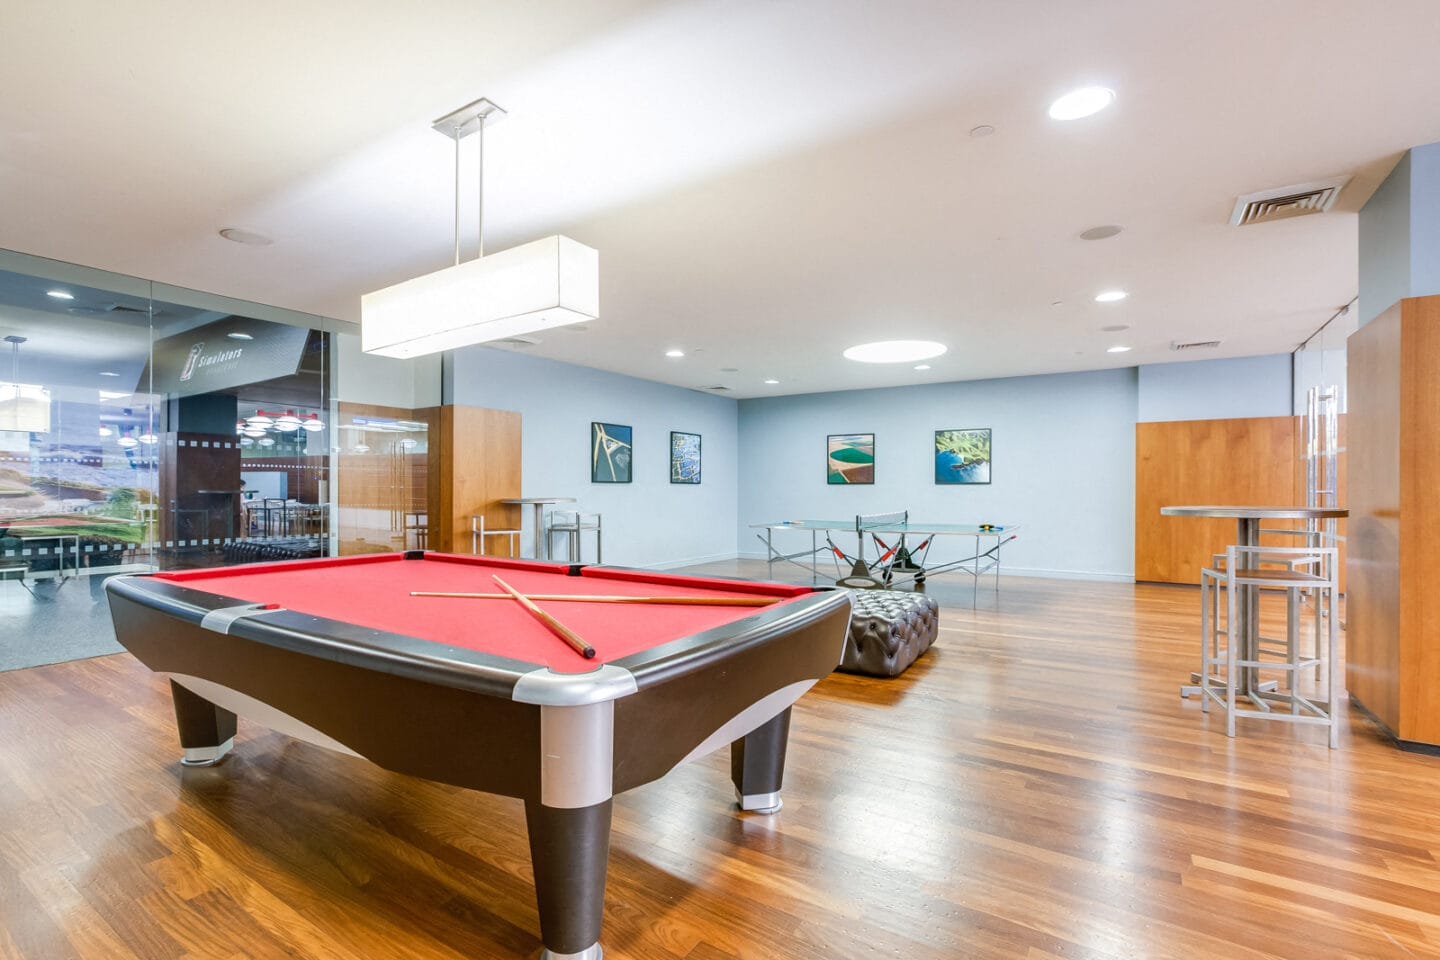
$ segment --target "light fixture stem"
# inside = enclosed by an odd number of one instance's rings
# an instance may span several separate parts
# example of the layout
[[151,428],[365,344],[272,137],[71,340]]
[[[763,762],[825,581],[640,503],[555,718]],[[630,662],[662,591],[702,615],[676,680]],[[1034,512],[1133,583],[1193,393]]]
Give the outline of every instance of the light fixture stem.
[[454,262],[457,266],[460,262],[460,139],[457,135],[455,142],[454,174],[455,178],[454,195]]
[[483,216],[484,212],[484,140],[485,118],[482,116],[477,134],[478,153],[477,216],[477,233],[478,251],[477,258],[484,258]]

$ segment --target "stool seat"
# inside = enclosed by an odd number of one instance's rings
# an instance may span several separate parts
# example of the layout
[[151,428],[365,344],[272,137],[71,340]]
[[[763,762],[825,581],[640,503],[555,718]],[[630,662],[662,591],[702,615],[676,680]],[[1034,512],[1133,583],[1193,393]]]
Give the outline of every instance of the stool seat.
[[938,603],[930,596],[905,591],[852,590],[852,614],[839,670],[875,676],[893,677],[903,672],[932,645],[938,634]]

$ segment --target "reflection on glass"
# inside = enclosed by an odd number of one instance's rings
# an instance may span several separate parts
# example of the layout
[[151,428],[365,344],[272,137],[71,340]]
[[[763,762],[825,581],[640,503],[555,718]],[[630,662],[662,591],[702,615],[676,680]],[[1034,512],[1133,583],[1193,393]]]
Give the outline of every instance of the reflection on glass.
[[335,435],[338,454],[337,525],[341,555],[428,548],[431,522],[427,511],[428,445],[429,422],[421,411],[343,402],[337,404]]
[[152,525],[156,485],[155,400],[140,378],[149,352],[149,305],[146,298],[68,284],[65,298],[52,296],[53,282],[19,273],[0,270],[0,326],[8,349],[0,364],[0,473],[0,566],[19,566],[31,581],[152,568]]

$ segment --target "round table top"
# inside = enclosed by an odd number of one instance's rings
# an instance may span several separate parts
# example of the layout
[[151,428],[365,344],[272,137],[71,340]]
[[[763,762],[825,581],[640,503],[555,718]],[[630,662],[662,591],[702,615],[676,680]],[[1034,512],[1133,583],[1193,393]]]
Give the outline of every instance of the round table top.
[[1348,509],[1336,507],[1274,506],[1233,506],[1207,505],[1195,506],[1163,506],[1159,512],[1165,516],[1243,519],[1326,519],[1348,517]]
[[508,504],[540,504],[569,503],[576,502],[576,498],[568,497],[532,497],[528,498],[504,498],[499,501]]

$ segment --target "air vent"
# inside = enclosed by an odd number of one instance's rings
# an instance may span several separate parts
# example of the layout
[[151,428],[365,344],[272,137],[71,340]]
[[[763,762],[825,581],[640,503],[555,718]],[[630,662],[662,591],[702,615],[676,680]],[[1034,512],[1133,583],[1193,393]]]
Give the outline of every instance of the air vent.
[[711,391],[722,392],[728,391],[732,388],[722,385],[714,385],[703,388],[703,389]]
[[1222,341],[1218,340],[1201,340],[1184,342],[1180,341],[1174,341],[1171,345],[1171,349],[1177,351],[1218,348]]
[[116,303],[112,303],[105,307],[105,312],[138,315],[148,315],[150,311],[146,308],[142,308],[124,304]]
[[1245,225],[1284,219],[1330,211],[1350,177],[1339,177],[1333,179],[1266,190],[1238,197],[1229,222],[1233,225]]

